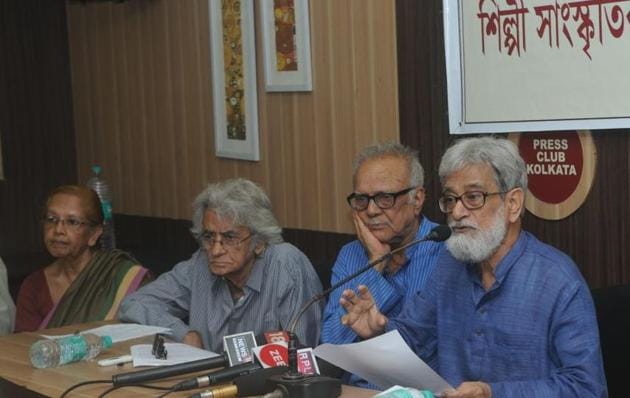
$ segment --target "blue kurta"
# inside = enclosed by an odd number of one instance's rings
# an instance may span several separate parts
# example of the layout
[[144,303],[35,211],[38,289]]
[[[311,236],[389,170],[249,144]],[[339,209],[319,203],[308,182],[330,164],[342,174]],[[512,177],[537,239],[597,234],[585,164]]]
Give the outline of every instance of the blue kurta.
[[414,351],[455,387],[465,381],[482,381],[491,384],[493,398],[544,397],[606,397],[607,393],[599,340],[597,321],[589,288],[571,259],[560,251],[539,241],[532,235],[523,231],[509,253],[501,260],[496,269],[496,282],[487,292],[483,288],[477,266],[458,262],[445,249],[439,258],[437,267],[423,291],[416,295],[397,317],[390,320],[388,330],[397,329]]

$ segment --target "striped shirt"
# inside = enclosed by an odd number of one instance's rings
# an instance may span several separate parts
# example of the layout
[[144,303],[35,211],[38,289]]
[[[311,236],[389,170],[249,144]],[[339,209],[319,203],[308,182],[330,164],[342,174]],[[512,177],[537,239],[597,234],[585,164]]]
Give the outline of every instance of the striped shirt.
[[[322,343],[342,344],[351,343],[358,340],[358,336],[349,328],[342,325],[340,319],[345,313],[345,309],[339,305],[340,294],[346,289],[354,289],[361,284],[366,285],[370,290],[380,311],[388,317],[393,317],[400,313],[404,302],[407,298],[415,296],[424,286],[435,265],[438,254],[442,244],[437,242],[428,241],[411,247],[405,251],[407,262],[399,271],[392,275],[371,269],[332,292],[325,308],[321,339]],[[341,249],[332,271],[331,285],[364,267],[369,261],[367,253],[360,241],[356,240],[348,244]],[[424,217],[414,239],[420,239],[429,233],[437,224]],[[349,378],[345,377],[345,381],[355,385],[370,386],[356,377]]]
[[[125,299],[119,312],[119,318],[124,321],[172,328],[174,340],[181,341],[186,333],[195,330],[201,334],[205,348],[218,353],[223,352],[223,336],[252,330],[257,337],[268,331],[286,330],[290,322],[305,302],[322,290],[320,282],[308,258],[295,247],[287,243],[268,246],[262,256],[256,260],[244,289],[244,296],[234,303],[226,280],[210,273],[206,254],[200,249],[188,260],[178,264],[171,270]],[[296,328],[296,333],[301,343],[312,347],[317,344],[321,317],[321,305],[314,304],[302,317]]]

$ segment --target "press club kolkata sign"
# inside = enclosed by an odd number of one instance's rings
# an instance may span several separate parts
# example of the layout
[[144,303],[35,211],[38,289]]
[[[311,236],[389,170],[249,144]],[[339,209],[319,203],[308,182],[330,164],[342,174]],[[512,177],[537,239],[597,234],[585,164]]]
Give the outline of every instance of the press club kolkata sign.
[[596,149],[589,131],[571,132],[512,134],[508,137],[518,146],[520,153],[527,165],[528,183],[528,190],[525,203],[527,210],[538,217],[549,220],[558,220],[567,217],[577,210],[584,202],[591,188],[595,173],[596,165]]

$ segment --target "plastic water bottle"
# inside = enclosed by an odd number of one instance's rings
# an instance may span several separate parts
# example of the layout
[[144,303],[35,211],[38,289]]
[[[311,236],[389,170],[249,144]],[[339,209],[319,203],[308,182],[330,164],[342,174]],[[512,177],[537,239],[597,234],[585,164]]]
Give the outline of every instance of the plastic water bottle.
[[30,358],[32,365],[36,368],[45,368],[54,367],[77,361],[92,359],[98,355],[102,350],[112,347],[112,340],[110,336],[100,336],[90,333],[85,334],[75,335],[57,339],[46,339],[37,341],[30,347]]
[[94,174],[87,182],[87,186],[95,191],[99,197],[104,215],[104,229],[100,239],[102,249],[107,250],[115,250],[116,244],[113,219],[112,198],[111,192],[108,184],[100,176],[102,169],[100,166],[96,165],[91,168]]

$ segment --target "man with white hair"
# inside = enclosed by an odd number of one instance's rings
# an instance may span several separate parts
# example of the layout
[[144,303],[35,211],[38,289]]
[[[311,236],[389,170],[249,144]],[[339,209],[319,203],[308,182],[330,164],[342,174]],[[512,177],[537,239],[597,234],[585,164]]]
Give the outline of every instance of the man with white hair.
[[[415,150],[395,142],[386,142],[366,147],[355,157],[353,171],[353,191],[347,198],[352,214],[358,239],[342,247],[332,270],[331,284],[335,284],[360,270],[367,264],[412,241],[424,237],[437,225],[422,214],[425,197],[424,184],[424,172]],[[442,243],[434,242],[425,242],[402,251],[348,282],[331,293],[324,311],[321,339],[323,343],[342,344],[355,342],[360,338],[352,330],[341,325],[340,320],[345,314],[345,310],[338,303],[344,289],[361,284],[369,286],[375,300],[382,312],[391,317],[399,314],[406,300],[423,289],[435,265]],[[348,384],[377,388],[355,375],[345,374],[342,380]]]
[[[302,306],[314,295],[321,293],[321,284],[308,258],[294,246],[283,242],[280,227],[272,211],[271,203],[262,189],[252,181],[238,178],[211,184],[197,196],[193,204],[194,211],[192,232],[200,247],[189,260],[179,263],[171,270],[127,297],[120,307],[119,316],[120,320],[171,328],[174,340],[219,352],[223,351],[223,336],[252,330],[256,336],[271,331],[286,330]],[[304,314],[295,331],[300,342],[313,347],[318,341],[322,305],[313,305]]]
[[527,182],[526,167],[515,145],[508,140],[490,137],[460,139],[444,153],[439,170],[442,188],[439,204],[453,232],[425,289],[408,302],[399,316],[388,320],[377,308],[367,287],[361,285],[357,292],[345,290],[340,301],[348,313],[341,321],[365,339],[396,328],[413,350],[457,389],[447,393],[445,397],[511,397],[606,397],[607,393],[595,312],[589,288],[571,259],[556,249],[541,242],[521,228]]

